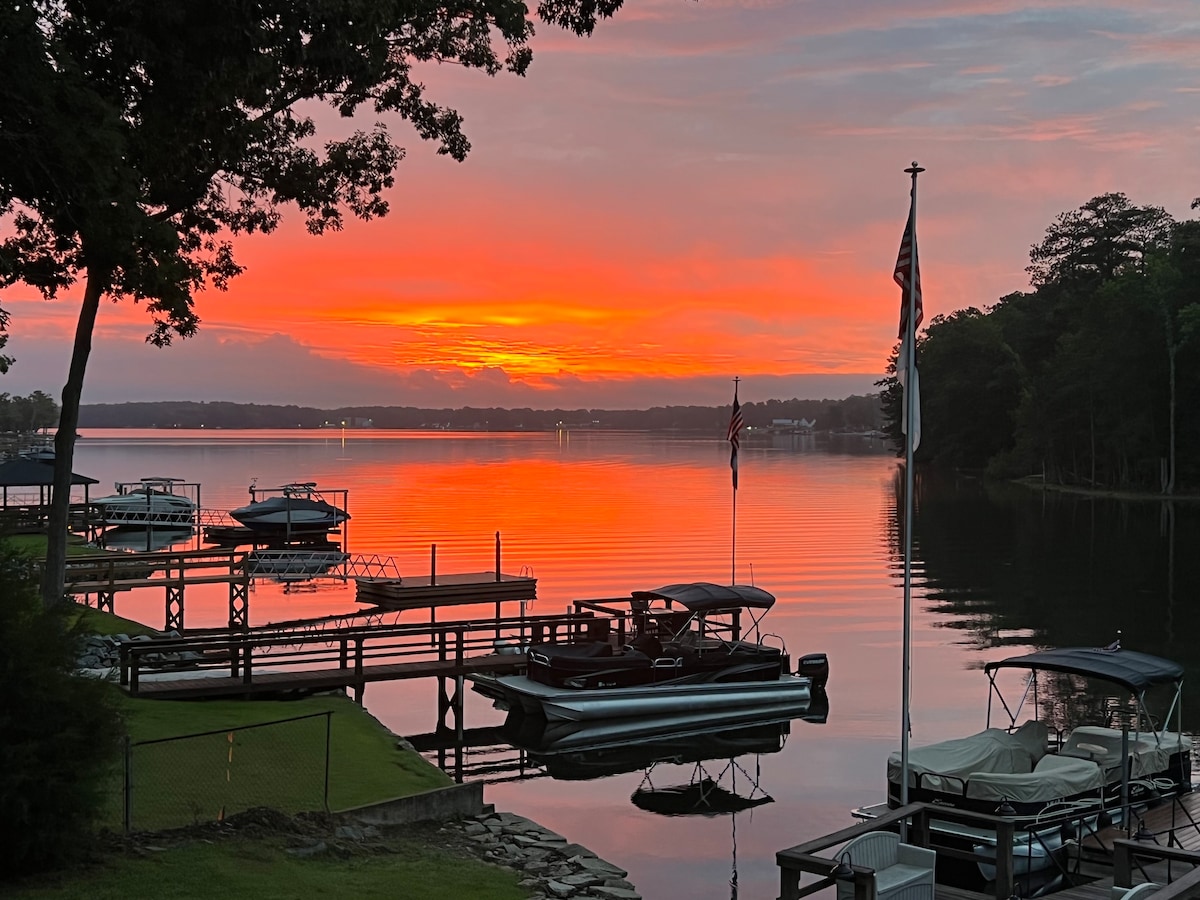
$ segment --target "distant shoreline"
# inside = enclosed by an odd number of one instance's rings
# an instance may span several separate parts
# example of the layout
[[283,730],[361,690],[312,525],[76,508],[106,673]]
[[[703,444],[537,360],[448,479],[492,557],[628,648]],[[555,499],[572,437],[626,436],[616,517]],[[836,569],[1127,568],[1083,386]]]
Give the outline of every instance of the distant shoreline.
[[1167,494],[1116,489],[1092,488],[1081,486],[1050,483],[1043,481],[1041,476],[1026,476],[1013,480],[1018,484],[1038,490],[1125,501],[1174,501],[1191,502],[1200,501],[1200,493],[1185,493]]

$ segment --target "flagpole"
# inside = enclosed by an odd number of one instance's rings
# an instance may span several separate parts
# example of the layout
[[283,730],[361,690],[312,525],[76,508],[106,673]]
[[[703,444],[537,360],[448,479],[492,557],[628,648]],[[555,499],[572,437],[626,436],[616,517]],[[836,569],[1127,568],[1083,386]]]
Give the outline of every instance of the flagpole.
[[734,382],[735,386],[734,409],[729,439],[733,442],[732,503],[731,565],[731,572],[730,585],[736,585],[736,534],[737,506],[737,489],[738,485],[737,466],[741,463],[737,459],[739,436],[741,425],[737,420],[739,403],[737,396],[740,377],[735,377]]
[[[900,801],[902,806],[908,804],[909,782],[909,758],[911,671],[911,611],[912,539],[914,508],[913,439],[917,430],[915,400],[917,393],[914,375],[915,362],[916,299],[918,287],[918,271],[916,228],[917,176],[923,170],[915,160],[905,172],[911,175],[911,195],[909,229],[911,236],[911,276],[908,281],[905,345],[907,349],[904,394],[906,430],[905,451],[905,482],[903,609],[902,690],[901,757],[901,782]],[[907,823],[901,822],[902,840],[906,839]]]
[[737,508],[737,490],[735,485],[732,490],[732,538],[731,561],[731,574],[730,585],[736,585],[736,530]]

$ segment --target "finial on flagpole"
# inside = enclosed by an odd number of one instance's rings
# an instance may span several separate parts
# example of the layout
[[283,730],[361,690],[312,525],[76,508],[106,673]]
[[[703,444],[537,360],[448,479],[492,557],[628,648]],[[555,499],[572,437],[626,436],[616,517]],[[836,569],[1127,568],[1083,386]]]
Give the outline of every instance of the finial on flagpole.
[[913,161],[911,166],[903,171],[912,175],[915,181],[916,175],[926,170],[918,165],[917,161]]

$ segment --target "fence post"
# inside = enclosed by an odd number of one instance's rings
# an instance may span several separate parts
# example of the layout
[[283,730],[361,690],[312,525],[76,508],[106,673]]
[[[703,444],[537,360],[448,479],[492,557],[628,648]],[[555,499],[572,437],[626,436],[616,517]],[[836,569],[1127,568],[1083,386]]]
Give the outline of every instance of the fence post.
[[123,803],[123,827],[126,834],[131,830],[131,809],[132,773],[131,740],[129,736],[125,735],[123,740],[124,748]]
[[329,813],[329,786],[331,743],[331,723],[332,711],[326,711],[325,715],[326,721],[326,736],[324,786],[323,806],[326,813]]

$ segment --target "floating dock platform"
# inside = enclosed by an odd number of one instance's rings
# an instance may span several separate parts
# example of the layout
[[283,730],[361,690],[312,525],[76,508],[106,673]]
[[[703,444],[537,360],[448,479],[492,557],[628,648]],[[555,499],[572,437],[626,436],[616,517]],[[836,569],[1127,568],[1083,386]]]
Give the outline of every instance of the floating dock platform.
[[442,606],[536,600],[536,577],[489,572],[455,574],[406,576],[401,578],[356,578],[357,600],[388,610],[425,609]]

